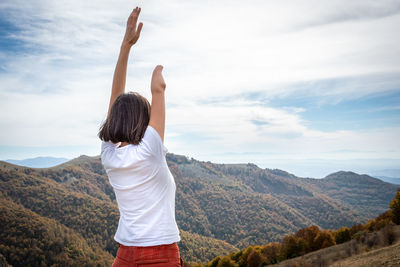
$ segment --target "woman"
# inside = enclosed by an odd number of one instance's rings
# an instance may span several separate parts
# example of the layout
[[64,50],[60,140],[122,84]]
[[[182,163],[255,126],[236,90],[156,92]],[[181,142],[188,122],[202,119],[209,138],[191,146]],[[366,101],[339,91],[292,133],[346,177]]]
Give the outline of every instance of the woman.
[[130,50],[139,38],[143,25],[137,22],[141,9],[136,7],[129,16],[126,29],[114,75],[112,90],[107,118],[100,129],[99,136],[102,141],[101,150],[101,160],[115,193],[120,213],[118,228],[114,238],[119,244],[117,255],[112,266],[181,266],[182,264],[177,243],[180,239],[179,231],[175,219],[175,194],[176,186],[166,161],[166,154],[167,150],[163,143],[165,124],[165,98],[164,93],[166,86],[162,74],[163,66],[156,66],[153,72],[151,83],[152,102],[151,107],[146,98],[137,93],[124,93],[125,87],[127,62]]

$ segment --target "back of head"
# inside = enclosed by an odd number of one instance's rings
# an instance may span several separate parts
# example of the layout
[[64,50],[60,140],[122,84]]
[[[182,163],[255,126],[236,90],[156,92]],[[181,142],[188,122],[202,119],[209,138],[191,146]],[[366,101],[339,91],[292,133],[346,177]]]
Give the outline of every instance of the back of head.
[[139,144],[144,135],[146,129],[149,123],[151,106],[149,102],[146,98],[135,92],[130,92],[119,95],[113,104],[111,108],[110,114],[100,128],[98,135],[101,140],[106,141],[110,141],[114,143],[125,142],[136,145]]

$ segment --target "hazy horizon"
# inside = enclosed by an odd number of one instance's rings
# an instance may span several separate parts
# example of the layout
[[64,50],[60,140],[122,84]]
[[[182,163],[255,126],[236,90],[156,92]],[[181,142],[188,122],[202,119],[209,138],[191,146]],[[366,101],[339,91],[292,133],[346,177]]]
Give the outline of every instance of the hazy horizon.
[[98,1],[94,2],[41,0],[37,1],[4,0],[0,5],[0,107],[0,159],[23,159],[49,155],[54,157],[75,158],[82,154],[93,156],[100,154],[100,141],[97,137],[97,132],[106,115],[114,70],[128,15],[135,6],[142,6],[140,21],[145,24],[140,39],[131,52],[128,65],[126,91],[137,91],[150,99],[149,83],[152,69],[158,64],[163,64],[166,83],[166,125],[165,144],[169,152],[216,163],[253,163],[263,168],[279,168],[300,176],[319,177],[341,169],[362,173],[400,168],[400,52],[398,28],[400,24],[400,1],[350,1],[338,0],[323,2],[314,0],[288,1],[184,1]]
[[[237,162],[215,162],[211,161],[212,163],[221,164],[249,164],[247,163],[256,164],[259,168],[278,169],[283,170],[300,177],[319,178],[323,178],[333,173],[340,171],[349,171],[361,174],[365,174],[376,177],[400,178],[400,169],[389,169],[384,167],[391,165],[384,164],[389,160],[385,159],[373,159],[380,163],[380,169],[368,168],[365,167],[371,162],[359,160],[357,166],[353,166],[354,162],[348,163],[338,161],[334,162],[330,161],[317,160],[310,160],[298,162],[296,166],[289,162],[285,164],[279,163],[276,165],[273,163]],[[73,160],[75,158],[66,158],[47,156],[40,156],[35,158],[15,159],[0,159],[3,161],[23,166],[38,168],[45,168],[55,166],[59,164],[51,164],[56,160],[64,160],[59,163],[60,164],[67,161]],[[202,160],[194,158],[193,159],[201,161],[210,161],[208,160]],[[24,164],[24,162],[28,162],[31,164]],[[50,158],[50,162],[45,161]],[[325,166],[329,164],[329,169]],[[88,156],[83,154],[79,156]],[[185,156],[189,159],[192,157]],[[99,154],[94,156],[100,156]]]

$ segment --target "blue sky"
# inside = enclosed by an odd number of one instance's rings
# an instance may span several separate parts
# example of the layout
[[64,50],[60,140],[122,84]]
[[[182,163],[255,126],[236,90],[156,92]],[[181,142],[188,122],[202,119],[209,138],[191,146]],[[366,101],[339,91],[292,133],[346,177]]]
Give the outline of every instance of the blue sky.
[[130,54],[126,91],[137,91],[150,99],[149,85],[151,72],[155,65],[162,64],[167,85],[167,119],[165,144],[170,152],[202,160],[223,163],[251,162],[263,167],[284,169],[300,176],[323,177],[331,172],[343,169],[381,175],[383,170],[400,170],[400,53],[398,27],[400,23],[400,1],[329,1],[299,0],[294,5],[292,1],[167,1],[49,1],[6,1],[0,2],[0,126],[0,159],[20,159],[39,156],[51,156],[73,158],[83,154],[99,155],[100,142],[96,135],[101,122],[105,119],[113,74],[126,21],[132,9],[137,5],[142,7],[141,20],[144,24],[141,38]]

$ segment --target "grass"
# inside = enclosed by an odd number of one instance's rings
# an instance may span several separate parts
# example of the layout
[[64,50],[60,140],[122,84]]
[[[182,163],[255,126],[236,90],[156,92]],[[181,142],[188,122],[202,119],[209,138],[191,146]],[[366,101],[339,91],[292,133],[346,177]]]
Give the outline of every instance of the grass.
[[357,238],[342,244],[337,245],[306,254],[306,255],[281,262],[278,264],[270,265],[276,267],[297,267],[332,266],[336,267],[353,266],[400,266],[400,225],[397,226],[389,225],[378,231],[371,233],[360,233]]

